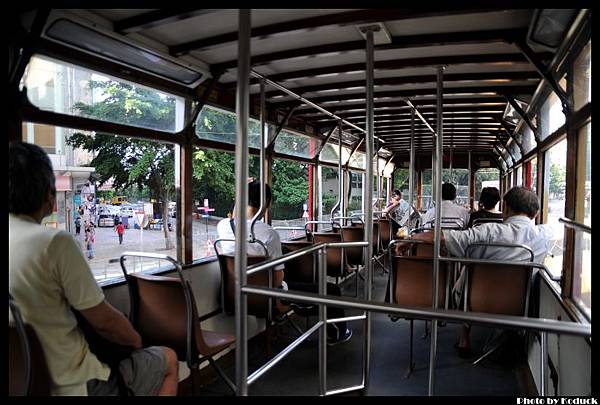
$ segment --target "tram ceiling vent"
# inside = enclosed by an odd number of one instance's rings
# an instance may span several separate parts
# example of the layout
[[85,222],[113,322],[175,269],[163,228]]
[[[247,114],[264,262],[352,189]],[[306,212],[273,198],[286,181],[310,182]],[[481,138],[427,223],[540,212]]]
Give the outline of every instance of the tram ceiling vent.
[[377,26],[379,29],[374,31],[374,45],[378,45],[391,44],[392,42],[392,36],[383,22],[376,22],[378,23],[373,23],[357,25],[356,26],[358,30],[362,37],[366,40],[366,32],[369,27]]

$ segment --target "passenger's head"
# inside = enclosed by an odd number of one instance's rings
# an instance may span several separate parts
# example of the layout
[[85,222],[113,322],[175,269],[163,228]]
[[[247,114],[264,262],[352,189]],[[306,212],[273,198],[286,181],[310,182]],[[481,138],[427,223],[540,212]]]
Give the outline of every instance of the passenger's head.
[[401,200],[402,198],[402,193],[399,189],[395,189],[394,191],[393,189],[393,193],[392,197],[398,200]]
[[454,185],[450,183],[443,183],[442,188],[442,200],[448,200],[453,201],[456,197],[456,189]]
[[536,194],[524,187],[516,186],[506,192],[503,198],[504,203],[503,208],[503,213],[505,219],[511,216],[518,215],[525,215],[532,219],[536,216],[539,210],[539,202]]
[[[248,206],[257,209],[261,208],[260,207],[260,197],[261,183],[257,181],[251,181],[248,186]],[[266,207],[269,207],[271,203],[271,190],[269,185],[265,185],[265,203]]]
[[492,210],[500,200],[500,195],[499,190],[495,187],[484,187],[481,192],[479,201],[480,207],[486,210]]
[[40,221],[46,216],[52,214],[56,196],[55,179],[51,161],[45,152],[39,147],[35,145],[21,142],[11,142],[9,146],[9,195],[8,199],[9,213],[29,215]]

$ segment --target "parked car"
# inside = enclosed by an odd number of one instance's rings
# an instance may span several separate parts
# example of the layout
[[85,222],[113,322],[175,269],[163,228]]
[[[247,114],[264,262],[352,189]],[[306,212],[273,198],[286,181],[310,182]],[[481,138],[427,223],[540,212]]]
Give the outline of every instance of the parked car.
[[126,207],[122,207],[120,210],[120,215],[121,217],[125,217],[132,218],[134,215],[134,209],[128,206]]
[[99,227],[113,227],[114,225],[114,219],[112,215],[108,214],[104,213],[106,214],[101,214],[99,215],[98,224]]

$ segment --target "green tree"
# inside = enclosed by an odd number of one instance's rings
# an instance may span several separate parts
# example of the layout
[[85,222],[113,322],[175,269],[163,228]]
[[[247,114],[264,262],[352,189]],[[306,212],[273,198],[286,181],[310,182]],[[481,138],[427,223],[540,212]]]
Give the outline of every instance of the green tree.
[[285,160],[275,159],[273,166],[273,217],[279,219],[289,219],[300,218],[303,213],[303,204],[307,203],[308,195],[308,165]]
[[559,194],[563,192],[565,185],[565,180],[566,170],[564,166],[556,164],[557,163],[552,163],[550,168],[549,187],[549,192],[555,194]]
[[[139,191],[148,187],[152,197],[162,203],[162,216],[166,223],[168,216],[168,203],[174,191],[174,151],[172,145],[128,138],[100,132],[90,136],[80,133],[74,133],[67,142],[76,147],[95,152],[95,156],[91,163],[95,168],[101,185],[112,177],[115,190],[123,190],[136,185]],[[89,86],[94,94],[100,95],[101,101],[91,104],[78,102],[74,106],[82,115],[108,121],[118,122],[136,126],[167,130],[173,129],[175,120],[175,99],[160,94],[151,90],[111,80],[103,81],[90,80]],[[173,244],[169,237],[168,228],[164,226],[165,249],[171,249]]]

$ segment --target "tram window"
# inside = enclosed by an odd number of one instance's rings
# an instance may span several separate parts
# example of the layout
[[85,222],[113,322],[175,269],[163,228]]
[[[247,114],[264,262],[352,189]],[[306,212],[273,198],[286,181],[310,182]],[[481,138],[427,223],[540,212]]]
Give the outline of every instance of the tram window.
[[293,156],[309,158],[313,158],[321,142],[315,138],[294,133],[288,131],[282,130],[276,138],[274,147],[276,152]]
[[[552,92],[542,106],[539,114],[540,120],[540,136],[542,140],[554,132],[565,123],[565,118],[560,100],[556,94]],[[561,82],[562,84],[565,80],[564,78]]]
[[522,165],[519,165],[516,170],[516,186],[522,186],[523,182],[523,174]]
[[352,214],[364,212],[363,203],[363,183],[364,173],[354,172],[350,171],[351,184],[348,210],[350,215]]
[[[400,168],[394,171],[394,178],[393,189],[399,189],[402,193],[402,197],[407,203],[409,200],[409,169],[404,168]],[[413,194],[413,204],[416,205],[416,187],[414,187]]]
[[366,158],[364,153],[357,151],[355,151],[353,155],[350,158],[349,162],[349,166],[354,168],[365,169],[366,167]]
[[[475,174],[475,194],[474,198],[475,202],[474,210],[477,210],[479,198],[483,187],[495,187],[500,189],[499,183],[500,179],[500,170],[493,168],[484,168],[476,171]],[[495,208],[495,209],[499,209],[499,203]]]
[[526,125],[524,125],[522,131],[523,133],[521,139],[522,143],[523,151],[526,155],[528,153],[535,148],[536,144],[535,138],[532,130]]
[[421,206],[420,204],[422,210],[427,210],[433,207],[432,202],[432,169],[424,169],[422,176],[422,181],[421,196],[420,195],[421,202]]
[[333,207],[338,199],[339,191],[339,185],[338,170],[330,167],[319,166],[321,172],[320,195],[320,199],[319,221],[326,221],[330,220],[331,216],[330,214]]
[[[196,127],[195,131],[197,136],[201,139],[206,139],[231,144],[236,144],[236,113],[227,111],[211,106],[205,105],[199,115],[196,121]],[[257,119],[250,118],[248,122],[248,143],[249,147],[257,148],[260,147],[260,123]]]
[[[579,130],[578,141],[577,178],[582,180],[578,180],[576,192],[576,221],[591,227],[591,122]],[[574,248],[575,250],[573,284],[572,297],[579,307],[591,317],[591,234],[580,231],[576,231]]]
[[535,193],[537,194],[537,158],[533,158],[526,163],[526,181],[525,186],[531,189]]
[[591,100],[591,42],[589,42],[583,49],[575,61],[573,69],[574,95],[574,106],[577,111],[579,109]]
[[455,202],[457,204],[468,208],[469,202],[469,173],[468,169],[454,168],[452,170],[444,168],[442,174],[442,182],[450,182],[456,186],[457,192]]
[[[172,132],[182,129],[177,126],[179,116],[183,117],[184,102],[182,98],[159,92],[153,89],[62,62],[55,61],[47,57],[33,56],[29,64],[23,82],[27,89],[27,95],[32,104],[44,110],[79,116],[89,117],[106,121]],[[145,108],[148,104],[153,107],[153,114],[145,113]],[[97,113],[102,107],[104,114]]]
[[554,235],[553,244],[551,251],[551,255],[547,256],[545,263],[555,277],[560,277],[562,269],[564,244],[564,228],[563,224],[559,222],[559,218],[564,217],[565,207],[566,172],[567,140],[564,139],[545,152],[545,179],[543,204],[544,222],[552,226]]
[[[328,142],[323,148],[320,154],[319,159],[320,161],[338,164],[339,160],[339,147],[337,143],[333,144]],[[344,164],[348,161],[350,154],[350,149],[347,147],[342,145],[342,163]]]
[[[272,192],[272,226],[304,226],[305,220],[302,216],[305,214],[304,207],[308,205],[308,172],[309,168],[308,164],[279,159],[274,159],[272,171],[273,175]],[[295,238],[303,235],[303,231],[293,230],[278,230],[281,240]]]

